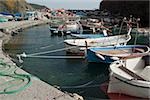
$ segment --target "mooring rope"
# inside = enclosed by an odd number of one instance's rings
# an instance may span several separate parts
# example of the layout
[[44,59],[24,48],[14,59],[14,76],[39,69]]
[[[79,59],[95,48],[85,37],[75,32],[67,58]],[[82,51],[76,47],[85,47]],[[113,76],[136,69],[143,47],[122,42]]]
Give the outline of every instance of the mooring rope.
[[87,83],[75,86],[62,86],[59,88],[66,89],[70,89],[68,88],[74,89],[72,88],[76,89],[74,88],[80,88],[89,87],[87,86],[93,83],[93,81],[90,81],[88,82]]
[[21,57],[28,58],[39,58],[52,59],[83,59],[86,57],[84,56],[45,56],[43,55],[42,57],[42,54],[53,53],[66,50],[74,48],[76,48],[76,46],[70,46],[72,47],[58,49],[49,51],[34,53],[30,54],[26,54],[24,51],[23,54],[19,54],[15,55],[17,56],[20,63],[23,63],[23,59],[22,61]]
[[86,57],[82,56],[34,56],[26,55],[26,57],[31,58],[41,58],[54,59],[82,59]]
[[76,48],[76,46],[71,46],[73,47],[64,48],[53,50],[49,51],[41,52],[30,54],[28,54],[28,56],[32,56],[44,54],[51,53],[53,53],[66,50],[74,48]]

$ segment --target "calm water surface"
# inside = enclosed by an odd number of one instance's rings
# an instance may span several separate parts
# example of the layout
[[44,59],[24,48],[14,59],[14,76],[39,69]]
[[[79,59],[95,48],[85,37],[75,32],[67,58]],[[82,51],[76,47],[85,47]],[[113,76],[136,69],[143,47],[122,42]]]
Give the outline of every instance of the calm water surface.
[[[100,89],[100,84],[104,82],[108,79],[108,65],[102,64],[89,63],[84,59],[52,59],[32,58],[23,58],[24,62],[22,65],[24,70],[30,73],[31,74],[36,76],[42,80],[48,83],[48,84],[60,86],[61,89],[65,91],[78,93],[86,98],[86,100],[97,100],[107,98],[107,97]],[[42,26],[38,26],[28,29],[25,30],[16,36],[12,37],[8,44],[5,45],[6,52],[13,58],[13,60],[19,64],[16,55],[24,52],[28,54],[32,54],[32,53],[48,51],[58,49],[64,48],[64,45],[63,40],[71,37],[69,36],[60,37],[58,36],[51,36],[51,35],[48,29],[48,25],[44,25]],[[46,56],[51,55],[66,55],[65,51],[60,51],[62,52],[58,52],[49,54],[45,54]]]

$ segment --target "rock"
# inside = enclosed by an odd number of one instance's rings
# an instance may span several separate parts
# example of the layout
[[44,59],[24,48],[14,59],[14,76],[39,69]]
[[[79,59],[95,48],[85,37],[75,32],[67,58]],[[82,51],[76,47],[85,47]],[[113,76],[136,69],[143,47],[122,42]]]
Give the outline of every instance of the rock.
[[141,22],[140,22],[143,27],[148,27],[149,25],[149,0],[135,0],[137,1],[133,0],[129,1],[130,0],[103,0],[100,4],[100,10],[105,10],[109,11],[114,15],[119,15],[127,17],[131,15],[135,16],[133,17],[137,17],[141,18]]

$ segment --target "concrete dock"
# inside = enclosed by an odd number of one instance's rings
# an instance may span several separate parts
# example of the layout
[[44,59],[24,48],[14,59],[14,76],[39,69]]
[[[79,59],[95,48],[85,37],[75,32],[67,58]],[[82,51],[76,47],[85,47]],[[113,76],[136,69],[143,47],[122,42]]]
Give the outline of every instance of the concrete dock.
[[[23,85],[30,83],[30,85],[22,90],[21,89],[18,93],[17,91],[13,93],[7,93],[7,87],[10,87],[8,86],[4,87],[6,85],[2,83],[6,83],[11,80],[10,79],[10,76],[9,78],[2,75],[1,74],[1,69],[0,71],[0,100],[82,100],[84,99],[80,96],[76,94],[65,93],[44,82],[39,79],[38,78],[33,76],[21,69],[22,68],[17,67],[16,70],[17,73],[23,75],[30,76],[28,77],[24,77],[27,78],[25,82],[27,83],[22,83],[24,84]],[[1,28],[0,35],[0,58],[2,61],[8,65],[13,66],[14,64],[14,62],[12,62],[10,57],[2,51],[2,46],[5,40],[6,43],[11,37],[11,35],[10,35],[12,31],[17,31],[15,30],[23,29],[37,25],[45,24],[50,22],[50,20],[46,20],[42,21],[43,20],[39,20],[37,21],[28,21],[10,22],[0,23],[0,30]],[[0,63],[0,69],[2,65],[3,66],[4,65]],[[16,78],[17,76],[13,77],[11,77],[12,78]],[[19,86],[15,88],[19,88]],[[21,77],[20,75],[19,79]],[[11,84],[11,83],[12,82],[8,83]],[[3,86],[1,84],[5,85]],[[24,82],[24,80],[22,81]],[[22,86],[22,84],[20,85]]]

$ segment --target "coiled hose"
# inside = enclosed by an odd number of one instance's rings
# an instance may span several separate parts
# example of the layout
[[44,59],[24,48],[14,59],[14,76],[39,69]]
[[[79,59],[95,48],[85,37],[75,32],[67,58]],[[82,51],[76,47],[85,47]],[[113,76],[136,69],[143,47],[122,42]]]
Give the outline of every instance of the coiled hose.
[[17,73],[17,71],[18,67],[14,65],[10,65],[5,63],[1,58],[0,61],[0,94],[11,94],[19,92],[23,90],[24,90],[31,85],[31,75],[25,74],[21,74]]

